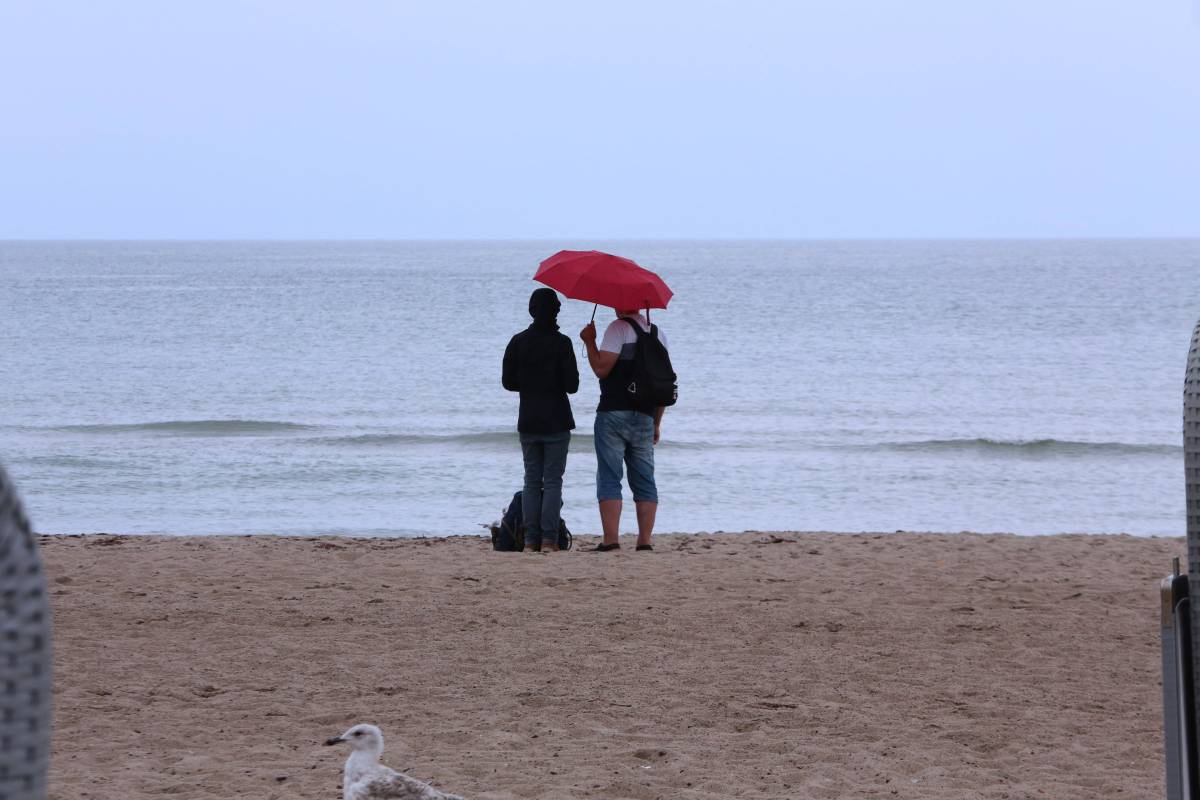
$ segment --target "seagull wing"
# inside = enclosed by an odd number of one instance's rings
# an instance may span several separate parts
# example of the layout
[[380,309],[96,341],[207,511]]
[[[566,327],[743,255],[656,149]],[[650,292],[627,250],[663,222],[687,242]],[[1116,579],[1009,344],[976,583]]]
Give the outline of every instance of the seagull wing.
[[464,800],[457,796],[449,795],[439,791],[428,784],[389,769],[376,775],[354,787],[356,793],[354,796],[363,800]]

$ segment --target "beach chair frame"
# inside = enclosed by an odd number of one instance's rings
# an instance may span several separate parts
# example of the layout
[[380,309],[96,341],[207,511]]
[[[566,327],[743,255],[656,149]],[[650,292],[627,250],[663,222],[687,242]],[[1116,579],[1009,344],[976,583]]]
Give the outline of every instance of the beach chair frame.
[[1161,611],[1162,687],[1167,800],[1192,800],[1196,786],[1200,786],[1197,773],[1196,742],[1193,657],[1190,616],[1189,576],[1179,574],[1179,558],[1175,558],[1173,573],[1162,580],[1160,587]]

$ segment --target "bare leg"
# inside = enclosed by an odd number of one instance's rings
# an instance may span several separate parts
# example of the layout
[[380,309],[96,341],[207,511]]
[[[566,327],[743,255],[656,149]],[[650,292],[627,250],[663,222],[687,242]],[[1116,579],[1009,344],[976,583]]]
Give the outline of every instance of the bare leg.
[[622,508],[622,499],[598,501],[603,533],[603,544],[616,544],[619,540],[619,525]]
[[649,545],[655,522],[658,502],[654,501],[641,501],[635,503],[638,526],[638,532],[637,545]]

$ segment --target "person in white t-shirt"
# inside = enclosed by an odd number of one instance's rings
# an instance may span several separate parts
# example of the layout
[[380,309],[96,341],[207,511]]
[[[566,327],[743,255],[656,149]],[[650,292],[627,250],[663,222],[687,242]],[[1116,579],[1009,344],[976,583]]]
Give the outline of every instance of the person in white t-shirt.
[[[589,363],[600,382],[601,393],[594,429],[594,439],[597,458],[597,494],[604,541],[594,549],[599,553],[619,549],[619,525],[622,508],[622,468],[627,469],[629,486],[635,503],[638,526],[637,551],[652,550],[651,540],[658,504],[658,496],[654,473],[654,447],[661,438],[661,423],[665,408],[659,407],[650,412],[637,408],[625,387],[633,380],[634,356],[638,339],[632,325],[637,325],[648,335],[653,328],[638,310],[617,310],[617,319],[609,324],[599,346],[594,321],[584,328],[579,335],[587,347]],[[665,334],[659,329],[658,336],[664,347],[668,344]]]

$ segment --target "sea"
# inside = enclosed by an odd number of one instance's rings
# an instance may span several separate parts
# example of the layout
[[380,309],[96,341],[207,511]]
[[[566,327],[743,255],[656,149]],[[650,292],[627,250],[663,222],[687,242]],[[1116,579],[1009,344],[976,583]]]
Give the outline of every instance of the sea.
[[[528,325],[527,303],[538,262],[560,249],[600,249],[630,257],[664,277],[676,296],[650,319],[668,332],[680,399],[665,415],[656,456],[660,532],[779,530],[1183,534],[1185,530],[1181,414],[1185,359],[1200,309],[1200,240],[1033,241],[57,242],[0,242],[0,460],[18,486],[35,527],[41,533],[240,534],[415,536],[484,534],[523,482],[515,395],[500,387],[501,357],[510,336]],[[599,391],[577,339],[594,306],[565,299],[559,325],[574,342],[582,377],[565,483],[564,519],[578,533],[597,532],[592,424]],[[622,529],[636,527],[629,508]],[[614,314],[599,308],[601,327]]]

